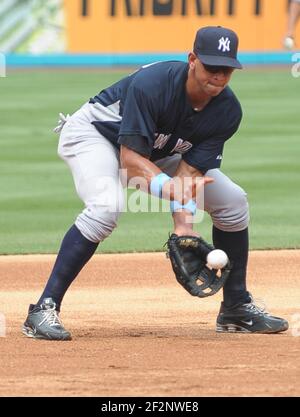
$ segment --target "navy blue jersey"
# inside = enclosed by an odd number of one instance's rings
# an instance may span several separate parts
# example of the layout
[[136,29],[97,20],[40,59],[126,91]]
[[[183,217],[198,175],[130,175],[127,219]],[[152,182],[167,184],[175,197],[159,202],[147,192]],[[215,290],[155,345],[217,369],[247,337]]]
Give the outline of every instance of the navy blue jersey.
[[186,83],[188,72],[188,63],[174,61],[156,63],[146,66],[102,91],[89,101],[99,109],[99,117],[92,122],[100,133],[118,147],[122,144],[147,157],[154,161],[175,153],[181,153],[184,161],[203,172],[211,169],[220,167],[222,158],[224,144],[237,130],[242,117],[242,112],[240,104],[231,89],[227,87],[217,96],[210,101],[203,110],[198,112],[193,109],[189,101],[186,91]]

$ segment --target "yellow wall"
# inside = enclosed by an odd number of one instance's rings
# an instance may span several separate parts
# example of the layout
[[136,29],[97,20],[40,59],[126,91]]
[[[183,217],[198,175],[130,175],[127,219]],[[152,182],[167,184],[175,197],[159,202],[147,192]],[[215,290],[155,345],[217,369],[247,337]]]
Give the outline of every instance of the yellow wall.
[[[103,53],[151,53],[185,52],[191,48],[196,30],[200,27],[208,25],[220,25],[229,27],[238,32],[240,39],[240,51],[251,51],[276,50],[282,49],[282,39],[285,31],[287,18],[287,0],[260,0],[262,13],[258,16],[254,14],[256,0],[234,0],[235,6],[235,13],[232,17],[227,14],[229,0],[215,0],[216,7],[214,16],[210,16],[209,11],[210,0],[202,0],[202,16],[197,15],[196,10],[197,1],[187,0],[186,16],[181,15],[182,0],[156,0],[156,4],[166,5],[173,3],[172,15],[164,16],[153,16],[153,0],[128,0],[131,5],[133,16],[128,16],[126,12],[126,0],[115,0],[116,8],[116,15],[111,17],[111,6],[114,0],[85,0],[87,7],[88,12],[87,16],[82,16],[82,7],[84,0],[65,0],[65,6],[68,46],[68,52]],[[145,4],[144,15],[139,16],[139,9],[141,2]]]

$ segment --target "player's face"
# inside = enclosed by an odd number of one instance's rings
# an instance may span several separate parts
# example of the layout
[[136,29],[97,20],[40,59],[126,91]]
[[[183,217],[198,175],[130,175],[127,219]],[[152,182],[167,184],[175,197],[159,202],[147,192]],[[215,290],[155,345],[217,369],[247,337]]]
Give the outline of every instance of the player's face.
[[201,90],[208,96],[213,97],[219,95],[227,85],[229,82],[234,69],[229,67],[215,66],[210,66],[202,64],[198,58],[192,53],[189,58],[190,70],[196,84],[199,88],[199,92]]

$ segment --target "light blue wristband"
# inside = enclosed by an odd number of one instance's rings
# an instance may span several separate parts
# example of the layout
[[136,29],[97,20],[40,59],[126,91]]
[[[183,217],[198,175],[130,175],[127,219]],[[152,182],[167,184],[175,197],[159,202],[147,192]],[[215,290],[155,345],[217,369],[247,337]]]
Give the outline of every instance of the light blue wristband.
[[170,208],[172,213],[173,213],[178,210],[187,210],[191,212],[193,216],[196,213],[197,207],[196,203],[192,198],[187,204],[183,205],[182,204],[175,200],[171,201],[170,204]]
[[155,196],[159,198],[162,198],[162,188],[165,183],[171,179],[168,175],[164,173],[161,173],[152,178],[150,185],[150,193]]

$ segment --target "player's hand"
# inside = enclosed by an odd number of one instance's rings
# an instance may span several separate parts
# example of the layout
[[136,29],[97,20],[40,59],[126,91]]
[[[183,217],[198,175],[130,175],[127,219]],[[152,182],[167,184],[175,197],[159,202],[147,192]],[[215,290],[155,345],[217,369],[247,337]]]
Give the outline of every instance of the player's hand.
[[192,199],[198,201],[199,196],[203,193],[203,187],[208,184],[214,182],[213,178],[205,176],[199,177],[175,177],[168,181],[163,185],[162,192],[162,197],[166,199],[172,200],[176,200],[182,204],[186,204]]
[[63,127],[69,118],[70,116],[68,113],[66,116],[62,113],[59,113],[59,118],[57,126],[53,129],[54,132],[58,134],[61,132]]

